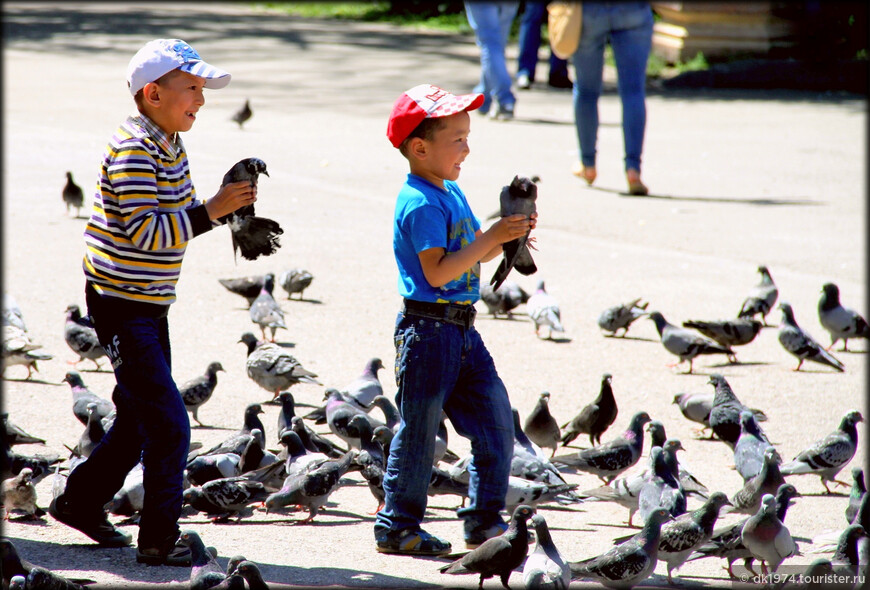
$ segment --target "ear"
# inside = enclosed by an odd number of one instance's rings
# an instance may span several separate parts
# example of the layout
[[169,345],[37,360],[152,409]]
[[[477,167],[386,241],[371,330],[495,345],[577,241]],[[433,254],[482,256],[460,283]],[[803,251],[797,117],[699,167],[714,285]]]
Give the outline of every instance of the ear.
[[426,142],[421,137],[414,137],[409,141],[408,148],[408,153],[421,160],[426,158],[428,151]]
[[159,86],[156,82],[149,82],[142,89],[144,101],[148,104],[154,106],[159,106],[160,103]]

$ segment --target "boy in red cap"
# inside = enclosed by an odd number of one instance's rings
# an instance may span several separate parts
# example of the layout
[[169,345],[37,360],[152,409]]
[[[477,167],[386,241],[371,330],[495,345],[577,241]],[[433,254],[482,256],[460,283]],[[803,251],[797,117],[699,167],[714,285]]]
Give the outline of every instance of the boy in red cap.
[[484,232],[457,183],[462,164],[469,152],[470,111],[482,106],[483,94],[454,95],[428,83],[405,91],[394,104],[387,128],[387,137],[409,162],[410,171],[398,195],[395,210],[393,245],[399,272],[399,290],[405,301],[395,327],[397,402],[402,419],[391,446],[384,479],[385,505],[376,517],[375,534],[378,552],[418,555],[439,555],[451,552],[451,544],[424,531],[420,526],[426,507],[436,435],[443,410],[458,433],[471,441],[469,505],[456,513],[464,520],[465,545],[470,549],[507,529],[500,512],[504,507],[514,439],[512,413],[507,391],[474,324],[474,302],[479,299],[480,262],[499,256],[502,244],[525,234],[537,221],[519,214],[502,218]]

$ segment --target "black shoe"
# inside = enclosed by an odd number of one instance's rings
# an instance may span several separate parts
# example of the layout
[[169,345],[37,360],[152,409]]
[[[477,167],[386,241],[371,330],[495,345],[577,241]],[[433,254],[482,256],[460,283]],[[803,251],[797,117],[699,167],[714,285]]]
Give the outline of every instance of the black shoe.
[[[178,542],[177,542],[166,552],[160,548],[137,548],[136,559],[137,563],[142,563],[150,565],[163,565],[179,567],[191,567],[192,563],[192,556],[190,548]],[[216,548],[209,546],[206,550],[215,558],[217,559],[218,553]]]
[[80,531],[104,547],[122,547],[130,545],[132,541],[131,535],[116,528],[108,519],[105,512],[99,509],[92,512],[77,510],[65,499],[63,494],[50,503],[48,512],[54,519]]
[[573,83],[568,76],[550,76],[548,82],[548,84],[550,87],[562,89],[568,89],[573,87]]

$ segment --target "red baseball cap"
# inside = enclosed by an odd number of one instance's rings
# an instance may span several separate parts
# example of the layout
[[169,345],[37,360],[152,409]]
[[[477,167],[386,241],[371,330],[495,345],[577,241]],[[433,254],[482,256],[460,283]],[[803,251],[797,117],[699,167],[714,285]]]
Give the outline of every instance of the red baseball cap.
[[398,148],[401,144],[424,119],[449,116],[460,112],[473,110],[479,108],[484,101],[484,95],[479,93],[456,95],[430,84],[421,84],[404,92],[395,102],[387,125],[387,136],[394,147]]

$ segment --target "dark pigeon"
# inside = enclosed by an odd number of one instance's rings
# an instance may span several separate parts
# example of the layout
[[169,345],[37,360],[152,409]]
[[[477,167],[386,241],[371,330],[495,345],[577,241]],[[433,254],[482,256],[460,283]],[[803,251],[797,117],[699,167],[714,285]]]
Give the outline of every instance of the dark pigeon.
[[271,273],[267,273],[264,278],[264,283],[257,297],[252,303],[249,309],[249,314],[251,321],[261,327],[264,342],[267,339],[266,334],[266,328],[269,328],[271,332],[270,342],[275,342],[275,334],[278,328],[287,329],[284,319],[284,312],[273,296],[274,282],[274,275]]
[[775,449],[770,448],[765,451],[763,464],[760,472],[747,481],[743,487],[730,498],[733,505],[733,511],[754,514],[761,505],[761,500],[764,494],[775,494],[781,485],[786,483],[777,462]]
[[728,347],[722,346],[712,340],[701,336],[687,329],[669,323],[659,311],[649,312],[649,317],[655,324],[662,344],[667,351],[679,358],[678,364],[689,360],[689,369],[686,373],[691,374],[693,370],[693,359],[700,355],[719,354],[725,354],[731,357],[735,353]]
[[249,307],[258,296],[264,284],[265,275],[251,275],[251,276],[229,279],[216,279],[229,291],[245,298]]
[[295,293],[299,293],[299,301],[303,300],[303,296],[304,290],[310,286],[314,277],[312,273],[304,269],[294,268],[280,273],[278,277],[278,283],[288,294],[288,300]]
[[583,407],[579,414],[570,421],[562,426],[564,432],[561,441],[564,447],[581,434],[588,434],[592,445],[600,444],[600,437],[615,420],[618,413],[618,409],[612,390],[612,376],[606,372],[602,377],[599,395],[593,402]]
[[[726,348],[748,344],[753,341],[762,328],[762,322],[752,318],[737,318],[727,320],[711,321],[691,320],[683,322],[683,327],[694,329]],[[736,355],[732,355],[728,357],[730,362],[737,363]]]
[[534,509],[527,505],[519,505],[514,510],[507,530],[500,535],[486,540],[480,545],[462,557],[440,568],[440,573],[453,574],[479,574],[480,578],[479,588],[482,588],[484,580],[498,575],[503,586],[509,589],[508,581],[512,572],[522,564],[528,553],[528,520],[534,513]]
[[557,449],[561,438],[559,426],[553,417],[550,412],[548,403],[550,396],[550,392],[544,392],[540,394],[537,402],[531,413],[527,416],[523,430],[530,440],[542,448],[552,448],[551,456],[555,455]]
[[312,521],[321,507],[325,505],[329,497],[339,486],[342,478],[347,472],[357,451],[351,449],[339,459],[328,459],[315,468],[303,473],[288,476],[280,490],[270,495],[265,501],[266,511],[272,512],[288,505],[297,505],[308,509],[310,515],[298,524],[304,524]]
[[90,403],[97,403],[97,413],[103,418],[108,416],[116,410],[113,402],[94,393],[85,385],[79,373],[71,371],[67,373],[62,381],[70,384],[73,400],[72,411],[76,417],[83,425],[87,425],[89,416],[87,408]]
[[72,173],[69,171],[66,172],[66,183],[62,191],[62,199],[66,206],[67,215],[69,214],[71,206],[76,209],[76,217],[80,216],[80,210],[84,204],[84,194],[80,186],[79,186],[74,182]]
[[191,569],[189,581],[191,590],[206,590],[215,586],[220,583],[227,577],[223,569],[205,546],[198,533],[192,530],[182,530],[178,542],[190,548],[191,554]]
[[598,318],[598,324],[601,329],[610,332],[613,337],[619,329],[623,330],[622,337],[625,337],[631,324],[638,319],[647,315],[646,309],[649,303],[647,302],[641,304],[641,299],[638,298],[630,302],[611,307],[603,311]]
[[[283,234],[283,230],[277,222],[267,218],[255,216],[254,204],[246,205],[227,215],[220,217],[219,221],[226,223],[230,228],[234,253],[240,252],[243,257],[248,260],[254,260],[263,255],[267,256],[275,253],[280,246],[279,236]],[[233,165],[223,178],[222,185],[247,180],[255,187],[258,182],[258,178],[261,173],[268,175],[265,162],[257,158],[246,158]]]
[[511,281],[506,281],[496,290],[490,285],[482,285],[480,288],[480,297],[488,309],[489,313],[494,317],[498,317],[499,314],[506,315],[510,320],[513,316],[513,310],[521,304],[526,303],[531,296],[516,283]]
[[233,114],[231,118],[234,122],[238,123],[240,129],[243,129],[243,124],[249,120],[252,115],[252,111],[249,99],[246,99],[242,107]]
[[774,306],[778,296],[778,289],[773,280],[766,266],[759,266],[757,270],[761,275],[761,279],[759,283],[751,289],[750,293],[744,301],[738,314],[739,318],[752,318],[761,313],[763,324],[767,327],[766,316]]
[[741,430],[740,423],[740,412],[746,409],[736,396],[727,380],[721,374],[712,373],[707,381],[714,387],[715,393],[709,417],[710,426],[716,435],[733,449],[739,439]]
[[203,512],[210,516],[214,522],[224,522],[234,515],[240,522],[242,513],[251,503],[262,502],[268,497],[269,493],[261,482],[249,480],[241,476],[234,477],[217,479],[207,482],[201,486],[193,486],[183,491],[184,503],[198,511]]
[[78,305],[72,304],[66,308],[66,317],[64,329],[64,338],[69,347],[79,356],[79,360],[70,363],[76,365],[85,360],[91,360],[96,366],[96,371],[101,368],[100,364],[97,359],[108,356],[100,343],[95,330],[89,318],[82,316]]
[[[494,291],[499,288],[514,267],[522,274],[527,276],[536,272],[537,268],[532,258],[528,243],[530,230],[524,236],[507,242],[502,245],[504,256],[490,282]],[[522,214],[529,217],[536,212],[537,186],[532,180],[526,177],[515,176],[510,185],[503,187],[500,196],[501,217]]]

